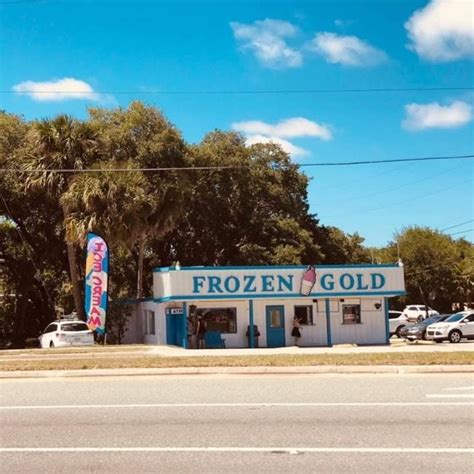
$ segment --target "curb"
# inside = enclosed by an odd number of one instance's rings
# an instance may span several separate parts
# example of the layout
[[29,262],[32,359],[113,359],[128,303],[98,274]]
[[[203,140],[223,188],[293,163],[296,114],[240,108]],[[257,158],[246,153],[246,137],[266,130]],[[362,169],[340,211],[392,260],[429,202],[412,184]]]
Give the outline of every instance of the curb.
[[192,375],[265,375],[278,374],[291,375],[342,374],[427,374],[450,373],[474,373],[474,365],[437,365],[363,366],[329,366],[283,366],[231,367],[195,367],[140,369],[97,369],[75,370],[56,370],[0,372],[0,379],[52,378],[102,377],[115,376],[149,376]]

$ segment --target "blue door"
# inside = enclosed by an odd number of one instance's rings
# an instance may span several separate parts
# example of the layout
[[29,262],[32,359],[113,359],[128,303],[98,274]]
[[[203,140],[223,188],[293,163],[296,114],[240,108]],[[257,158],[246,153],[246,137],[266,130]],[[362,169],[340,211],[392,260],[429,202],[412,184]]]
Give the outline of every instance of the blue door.
[[179,346],[183,346],[183,319],[184,315],[181,309],[176,309],[172,308],[166,310],[166,334],[167,344]]
[[266,306],[266,321],[267,343],[267,347],[285,347],[285,323],[284,306],[279,305],[277,306]]

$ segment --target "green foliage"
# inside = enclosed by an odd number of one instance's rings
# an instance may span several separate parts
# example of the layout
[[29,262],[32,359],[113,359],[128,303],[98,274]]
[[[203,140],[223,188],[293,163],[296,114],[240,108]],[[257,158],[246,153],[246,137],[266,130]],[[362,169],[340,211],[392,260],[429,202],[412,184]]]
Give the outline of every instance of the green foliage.
[[167,235],[165,241],[159,239],[153,244],[157,255],[168,256],[168,261],[163,259],[155,264],[163,264],[178,260],[185,265],[228,265],[301,263],[305,260],[313,262],[321,260],[322,256],[318,246],[312,239],[310,225],[316,226],[315,218],[308,215],[307,188],[308,179],[290,160],[288,155],[278,146],[271,144],[246,147],[243,137],[236,133],[216,131],[207,135],[200,144],[191,148],[191,160],[195,167],[210,166],[235,167],[192,173],[189,178],[184,210],[175,231]]
[[472,301],[472,293],[474,278],[474,256],[472,244],[464,240],[455,241],[449,236],[428,228],[420,227],[409,227],[396,234],[394,239],[380,256],[386,261],[396,261],[399,253],[404,265],[405,273],[405,281],[407,293],[406,302],[414,304],[423,303],[434,307],[440,311],[451,312],[451,303],[458,302],[462,303]]
[[371,255],[369,250],[363,246],[364,239],[356,233],[351,235],[345,233],[341,230],[335,227],[327,226],[322,226],[316,231],[318,240],[321,242],[322,248],[325,255],[324,264],[344,264],[371,263]]
[[121,344],[127,329],[127,324],[130,319],[131,318],[134,306],[133,304],[126,304],[119,302],[111,302],[108,309],[108,313],[106,322],[107,328],[107,343],[116,344]]
[[[3,298],[0,313],[0,332],[20,346],[26,337],[34,337],[55,315],[55,307],[61,306],[67,313],[82,306],[83,250],[87,232],[93,231],[105,236],[111,248],[109,291],[113,302],[150,292],[153,266],[169,265],[178,260],[184,265],[249,265],[370,263],[395,262],[398,258],[397,241],[405,264],[408,302],[429,302],[435,291],[434,306],[442,311],[454,301],[471,301],[474,278],[473,245],[465,240],[454,240],[430,229],[412,228],[404,229],[386,249],[366,249],[359,234],[347,234],[335,227],[319,225],[318,219],[309,210],[307,191],[309,179],[281,148],[274,144],[259,144],[247,147],[243,137],[235,132],[212,131],[199,144],[187,145],[179,132],[158,109],[134,101],[127,109],[90,109],[88,120],[82,121],[64,115],[48,120],[28,122],[17,116],[0,111],[0,167],[38,172],[25,174],[1,173],[0,256],[4,260],[1,273],[8,296]],[[121,342],[130,308],[113,303],[110,307],[108,322],[111,341]],[[125,173],[80,171],[129,167],[135,171]],[[138,168],[172,168],[143,174]],[[70,169],[69,173],[52,173],[53,169]],[[222,169],[191,169],[218,166]],[[177,171],[173,168],[191,168],[186,171]]]

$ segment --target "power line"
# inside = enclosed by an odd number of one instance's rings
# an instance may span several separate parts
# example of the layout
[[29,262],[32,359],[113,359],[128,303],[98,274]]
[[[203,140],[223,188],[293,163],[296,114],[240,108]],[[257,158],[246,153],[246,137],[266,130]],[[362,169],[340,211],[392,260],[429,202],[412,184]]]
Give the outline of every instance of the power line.
[[[298,89],[284,89],[266,90],[260,89],[250,90],[240,89],[232,90],[174,90],[132,90],[90,91],[89,94],[94,95],[106,94],[117,95],[246,95],[269,95],[274,94],[278,95],[289,94],[312,94],[335,93],[377,93],[400,92],[414,92],[457,91],[470,91],[474,90],[474,86],[455,86],[451,87],[392,87],[376,88],[342,88]],[[78,91],[51,90],[43,91],[32,89],[19,91],[9,90],[0,90],[0,94],[56,94],[73,95],[84,94],[84,92]]]
[[440,232],[444,232],[444,231],[458,227],[469,223],[474,222],[474,219],[473,219],[466,221],[446,228],[440,230]]
[[23,4],[28,3],[42,3],[45,1],[43,0],[19,0],[17,1],[1,1],[0,4],[1,5]]
[[427,161],[439,160],[460,159],[470,159],[474,158],[474,155],[458,155],[456,156],[436,156],[416,158],[400,159],[379,160],[367,161],[345,162],[336,162],[332,163],[328,162],[324,163],[318,163],[302,164],[298,166],[302,167],[329,166],[342,166],[357,165],[376,164],[389,163],[404,162]]
[[[377,211],[384,210],[391,207],[398,206],[410,203],[410,204],[417,200],[422,199],[445,192],[458,187],[460,183],[461,184],[467,183],[472,181],[472,179],[467,179],[451,187],[445,187],[435,191],[428,193],[424,193],[420,195],[401,201],[396,202],[374,208],[364,209],[359,212],[360,213],[372,212]],[[332,214],[327,216],[320,216],[326,218],[324,219],[333,218],[339,216],[343,216],[347,214],[347,210],[346,212],[336,214]]]
[[[0,173],[15,173],[24,174],[47,173],[80,173],[121,172],[155,172],[178,171],[209,171],[220,170],[243,169],[258,168],[258,165],[222,165],[224,166],[166,167],[142,168],[99,168],[77,169],[60,168],[48,169],[40,169],[0,168]],[[437,160],[471,159],[474,158],[474,154],[469,155],[437,156],[402,159],[378,160],[369,161],[337,162],[305,163],[294,165],[300,168],[307,167],[341,166],[367,165],[400,162],[430,161]]]
[[0,6],[5,5],[25,4],[38,4],[43,3],[46,1],[44,0],[20,0],[16,1],[2,1],[0,2]]
[[448,234],[451,236],[455,235],[462,234],[466,233],[471,232],[474,230],[474,228],[470,228],[472,229],[468,229],[463,231],[460,231],[453,233]]
[[351,197],[351,201],[355,201],[368,198],[369,197],[378,196],[382,194],[391,193],[400,189],[429,180],[433,178],[447,174],[462,167],[463,165],[450,168],[441,172],[429,175],[426,175],[419,179],[413,181],[407,182],[401,185],[394,187],[390,188],[386,188],[381,191],[379,190],[368,194]]

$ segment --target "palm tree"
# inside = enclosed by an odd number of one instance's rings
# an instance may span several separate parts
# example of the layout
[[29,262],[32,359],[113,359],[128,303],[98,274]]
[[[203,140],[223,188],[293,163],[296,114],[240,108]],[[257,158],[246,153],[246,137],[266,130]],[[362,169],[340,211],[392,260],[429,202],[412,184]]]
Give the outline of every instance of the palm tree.
[[99,163],[100,168],[128,168],[132,171],[125,173],[89,173],[75,176],[68,190],[61,198],[61,204],[67,216],[65,222],[66,236],[69,241],[84,243],[85,236],[91,231],[99,232],[112,246],[125,244],[129,249],[138,246],[137,298],[143,298],[144,258],[147,244],[151,238],[161,237],[171,229],[179,212],[180,200],[170,192],[166,195],[161,195],[159,199],[149,188],[149,183],[143,173],[133,170],[134,166],[131,162],[114,164],[116,163]]
[[[74,177],[80,171],[89,167],[98,158],[99,144],[98,136],[90,125],[66,115],[61,115],[51,120],[49,119],[34,122],[29,137],[30,146],[24,170],[36,172],[27,174],[26,188],[42,188],[59,200],[63,194],[67,192]],[[75,309],[81,320],[85,318],[79,271],[77,262],[76,247],[78,242],[66,236],[66,242],[70,274],[73,290]],[[63,207],[63,218],[65,224],[69,216]]]
[[137,214],[134,218],[139,224],[136,229],[139,233],[133,236],[133,240],[138,248],[137,290],[136,295],[140,299],[143,295],[143,276],[144,258],[148,244],[153,238],[162,236],[168,232],[182,212],[182,201],[187,179],[185,174],[170,170],[173,168],[185,167],[188,162],[187,148],[179,132],[163,115],[158,109],[146,106],[140,102],[132,102],[127,109],[89,109],[92,124],[100,131],[106,145],[107,154],[115,159],[129,162],[138,167],[151,168],[165,167],[169,168],[166,173],[146,173],[145,178],[146,200],[137,210]]
[[[90,169],[100,168],[101,172],[91,172],[78,175],[73,178],[68,189],[61,197],[61,205],[67,216],[65,221],[66,239],[84,244],[87,233],[92,231],[100,233],[111,245],[119,245],[124,244],[131,248],[136,242],[141,232],[140,227],[140,216],[146,208],[152,206],[146,188],[147,182],[142,172],[134,170],[132,163],[101,162]],[[108,172],[103,169],[126,168],[131,172]]]

